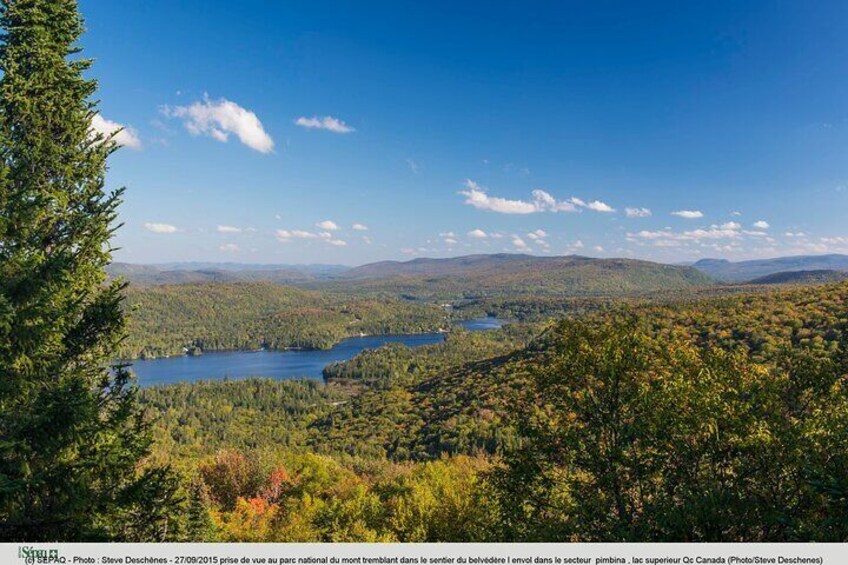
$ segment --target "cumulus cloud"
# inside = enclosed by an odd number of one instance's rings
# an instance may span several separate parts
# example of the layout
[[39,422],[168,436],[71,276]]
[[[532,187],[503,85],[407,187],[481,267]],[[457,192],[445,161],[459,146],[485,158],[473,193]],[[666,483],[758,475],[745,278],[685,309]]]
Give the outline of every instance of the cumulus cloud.
[[228,243],[220,246],[219,245],[219,250],[225,252],[236,252],[240,250],[239,246],[236,244],[232,243]]
[[[739,222],[730,221],[722,224],[714,224],[707,227],[682,231],[674,231],[669,228],[653,231],[645,230],[634,233],[628,233],[626,239],[630,242],[647,242],[656,247],[674,248],[678,247],[690,252],[700,252],[699,249],[710,249],[722,252],[737,252],[743,249],[739,246],[746,241],[752,242],[757,241],[759,246],[755,250],[759,252],[766,252],[765,248],[761,247],[762,243],[773,244],[777,242],[764,230],[744,230]],[[774,253],[776,249],[772,249],[767,253]]]
[[629,207],[625,209],[625,213],[626,217],[631,218],[641,218],[650,217],[652,214],[651,210],[646,208],[635,208]]
[[615,212],[615,209],[609,205],[603,202],[595,200],[591,202],[586,207],[597,212],[610,213]]
[[541,229],[538,229],[534,231],[527,233],[526,237],[532,240],[541,240],[548,236],[548,233]]
[[474,181],[468,180],[465,182],[466,189],[459,193],[467,197],[465,203],[479,209],[491,211],[506,214],[530,214],[540,211],[536,203],[519,200],[512,200],[499,197],[490,196],[478,185]]
[[444,242],[445,243],[449,245],[454,245],[458,243],[458,240],[448,237],[443,240]]
[[571,197],[568,202],[576,207],[584,208],[599,212],[610,213],[615,211],[615,209],[603,202],[597,200],[588,202],[576,197]]
[[205,135],[221,142],[227,142],[231,134],[236,135],[243,144],[259,152],[266,154],[273,150],[274,142],[265,130],[261,122],[254,112],[246,109],[231,101],[222,98],[214,101],[205,96],[203,102],[199,101],[187,106],[166,107],[162,110],[165,116],[182,119],[185,127],[192,135]]
[[338,225],[334,222],[330,220],[325,220],[317,223],[316,225],[319,229],[333,231],[340,229]]
[[767,222],[763,220],[759,220],[754,223],[753,226],[758,229],[764,230],[769,228],[770,224]]
[[564,212],[572,212],[576,211],[576,207],[572,202],[566,201],[558,201],[551,195],[545,191],[540,189],[532,190],[533,201],[539,211]]
[[465,181],[465,189],[459,192],[466,197],[465,203],[479,209],[506,214],[529,214],[543,212],[575,212],[582,208],[603,213],[612,213],[616,210],[606,203],[598,200],[587,202],[574,196],[564,201],[560,201],[544,190],[538,189],[532,190],[530,200],[510,199],[489,195],[483,187],[470,179]]
[[91,122],[91,132],[95,134],[101,134],[105,137],[109,137],[113,134],[112,140],[118,145],[127,147],[133,149],[141,149],[142,144],[137,132],[134,128],[107,119],[98,113],[93,116]]
[[365,225],[360,223],[356,223],[352,225],[352,229],[358,231],[367,231],[369,228]]
[[313,232],[305,230],[295,229],[291,230],[283,229],[279,229],[275,231],[276,238],[282,242],[288,242],[295,239],[300,240],[318,240],[334,246],[346,246],[347,242],[336,237],[328,231],[317,232]]
[[476,229],[472,230],[467,233],[468,237],[476,239],[484,239],[488,237],[488,234],[484,231],[480,229]]
[[662,239],[666,240],[691,241],[706,239],[732,239],[740,237],[741,233],[736,228],[717,226],[712,226],[706,230],[701,228],[682,232],[673,232],[668,230],[658,231],[650,231],[644,230],[634,234],[629,234],[632,238],[633,236],[643,239]]
[[334,133],[350,133],[356,131],[341,120],[331,116],[318,117],[317,115],[310,118],[304,117],[300,117],[295,120],[296,125],[309,129],[319,129],[333,132]]
[[517,236],[513,236],[512,243],[514,247],[520,250],[527,250],[530,248],[523,239]]
[[670,214],[672,215],[687,219],[694,219],[703,218],[704,216],[703,212],[696,210],[678,210],[680,211],[675,211]]
[[232,234],[236,233],[240,233],[245,230],[239,227],[224,225],[217,225],[216,231],[220,233],[228,233]]
[[465,181],[465,189],[459,192],[466,197],[465,203],[479,209],[506,214],[529,214],[547,211],[554,212],[572,212],[576,210],[574,203],[563,201],[558,201],[550,194],[540,189],[532,190],[530,201],[508,199],[489,195],[480,185],[470,179]]
[[170,224],[150,222],[144,224],[145,229],[154,233],[165,234],[169,234],[179,232],[178,228]]

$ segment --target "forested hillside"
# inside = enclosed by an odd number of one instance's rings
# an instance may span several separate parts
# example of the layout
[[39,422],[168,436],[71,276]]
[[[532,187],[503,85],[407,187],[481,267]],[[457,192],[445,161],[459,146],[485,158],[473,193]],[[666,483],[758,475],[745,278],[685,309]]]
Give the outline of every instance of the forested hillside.
[[805,270],[803,271],[792,271],[775,273],[754,279],[749,283],[755,285],[778,284],[821,284],[831,282],[836,282],[848,279],[848,271],[824,270]]
[[578,256],[542,257],[516,254],[473,255],[449,259],[418,259],[407,262],[384,262],[358,267],[344,273],[344,281],[321,283],[322,288],[340,288],[376,293],[386,293],[420,299],[456,300],[465,298],[498,297],[521,295],[571,297],[596,296],[620,296],[629,293],[687,289],[711,284],[712,278],[693,268],[626,259],[596,259]]
[[348,280],[296,287],[264,282],[217,282],[129,286],[126,300],[131,310],[128,339],[122,346],[123,357],[132,358],[182,354],[183,350],[206,351],[241,349],[328,348],[345,337],[363,334],[415,333],[448,328],[445,302],[462,306],[454,315],[465,318],[487,310],[512,319],[509,309],[490,307],[496,301],[510,301],[541,312],[537,320],[564,308],[592,309],[623,296],[661,292],[685,292],[708,288],[709,278],[694,269],[627,260],[602,260],[579,257],[533,257],[521,255],[488,255],[463,258],[367,266],[344,273]]
[[743,282],[778,273],[817,270],[827,270],[844,271],[848,270],[848,256],[839,254],[826,254],[824,255],[805,255],[741,261],[736,262],[720,259],[703,259],[696,262],[693,266],[697,269],[720,281],[731,282]]
[[380,300],[364,298],[349,294],[316,292],[269,283],[217,283],[130,287],[127,293],[129,311],[129,337],[122,345],[122,355],[128,358],[182,354],[184,348],[198,348],[204,351],[242,349],[329,348],[343,338],[361,334],[417,333],[437,330],[447,326],[445,310],[435,305],[417,304],[386,298]]
[[327,369],[327,385],[247,380],[149,389],[142,395],[157,416],[158,456],[185,470],[190,497],[205,517],[202,533],[187,531],[186,536],[262,541],[373,540],[441,541],[498,540],[615,540],[788,541],[794,539],[844,541],[848,538],[845,502],[848,491],[848,358],[845,345],[848,283],[666,303],[612,304],[544,324],[514,325],[486,333],[454,332],[445,343],[413,349],[389,345]]

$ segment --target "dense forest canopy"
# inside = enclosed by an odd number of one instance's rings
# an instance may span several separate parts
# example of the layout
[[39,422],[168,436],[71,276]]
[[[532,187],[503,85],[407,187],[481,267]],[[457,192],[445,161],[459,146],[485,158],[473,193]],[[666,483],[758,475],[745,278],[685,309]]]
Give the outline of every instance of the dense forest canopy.
[[[79,55],[83,22],[74,0],[0,1],[0,417],[0,541],[244,541],[257,542],[644,541],[848,542],[848,282],[844,281],[845,256],[798,257],[736,263],[705,259],[692,267],[633,260],[503,254],[377,263],[357,268],[311,267],[238,271],[199,267],[191,272],[110,264],[122,190],[106,191],[107,158],[117,149],[116,135],[95,132],[97,82],[85,76],[92,63]],[[414,349],[392,343],[324,368],[324,382],[251,379],[197,382],[138,389],[125,359],[236,349],[329,348],[347,336],[445,331],[446,341]],[[486,313],[510,322],[497,330],[475,333],[450,325]],[[738,283],[765,274],[753,284],[720,285],[704,272]],[[121,272],[147,284],[127,287]],[[346,242],[305,232],[306,238]]]
[[129,337],[122,345],[121,353],[124,358],[153,357],[182,354],[185,348],[198,348],[203,351],[304,348],[327,349],[343,338],[363,334],[396,334],[430,332],[446,328],[449,324],[447,310],[435,304],[420,304],[389,298],[366,298],[350,293],[329,293],[299,289],[268,282],[210,283],[133,287],[126,292],[129,311]]
[[188,538],[266,541],[472,541],[477,540],[582,541],[771,541],[848,539],[848,459],[848,401],[845,327],[848,310],[848,285],[843,283],[770,292],[754,292],[681,301],[612,303],[575,313],[554,308],[548,322],[516,323],[486,333],[452,332],[444,343],[413,349],[391,344],[326,368],[326,383],[255,380],[200,383],[145,389],[143,398],[156,422],[157,458],[182,470],[203,527]]

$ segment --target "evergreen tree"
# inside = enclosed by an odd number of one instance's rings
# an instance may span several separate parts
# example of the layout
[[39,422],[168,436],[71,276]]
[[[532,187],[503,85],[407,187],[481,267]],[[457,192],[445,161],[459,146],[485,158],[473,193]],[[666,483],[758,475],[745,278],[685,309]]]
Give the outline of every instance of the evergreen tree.
[[[124,539],[138,535],[164,537],[169,533],[171,517],[161,513],[151,516],[154,501],[168,503],[176,489],[167,470],[139,465],[149,450],[150,437],[125,366],[108,366],[124,336],[121,282],[107,282],[104,269],[111,259],[110,241],[122,190],[105,191],[106,158],[117,148],[111,136],[95,135],[90,128],[97,104],[91,100],[97,83],[82,76],[92,63],[80,57],[76,43],[84,28],[75,0],[7,0],[0,4],[0,71],[0,355],[0,540],[59,540]],[[125,522],[130,519],[146,522],[143,530]]]
[[185,525],[186,532],[185,541],[194,542],[206,542],[215,541],[217,537],[216,528],[210,511],[212,503],[208,488],[201,477],[196,477],[189,485],[189,489]]

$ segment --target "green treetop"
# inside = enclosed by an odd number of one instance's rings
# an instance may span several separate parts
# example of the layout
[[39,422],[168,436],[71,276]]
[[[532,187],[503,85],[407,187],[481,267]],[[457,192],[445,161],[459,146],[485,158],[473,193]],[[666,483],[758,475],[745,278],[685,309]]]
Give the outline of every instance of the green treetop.
[[104,268],[111,259],[110,241],[122,190],[107,192],[104,187],[107,158],[117,147],[111,138],[91,132],[96,82],[82,76],[92,62],[79,57],[76,43],[84,28],[75,0],[7,0],[0,4],[0,218],[0,540],[156,539],[169,535],[170,521],[155,510],[149,500],[168,501],[174,492],[168,472],[138,464],[148,451],[150,439],[125,368],[108,366],[124,334],[121,282],[106,283]]

